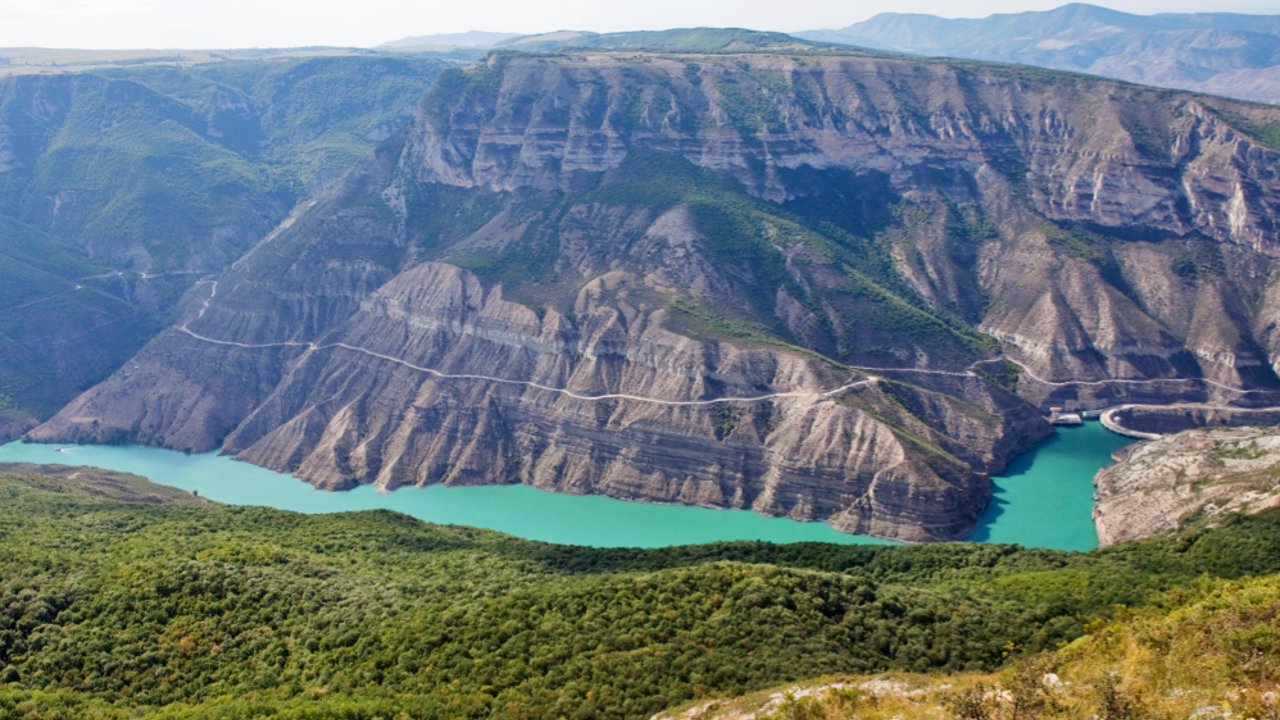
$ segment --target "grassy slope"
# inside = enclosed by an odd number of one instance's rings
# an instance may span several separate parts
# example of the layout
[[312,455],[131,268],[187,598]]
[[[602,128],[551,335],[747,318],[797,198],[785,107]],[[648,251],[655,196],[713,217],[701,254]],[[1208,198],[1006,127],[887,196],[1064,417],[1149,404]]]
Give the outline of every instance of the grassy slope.
[[1097,621],[1087,635],[1053,652],[1019,653],[997,674],[833,676],[787,685],[727,700],[695,703],[667,714],[668,718],[687,712],[704,720],[725,720],[753,713],[761,720],[821,720],[841,718],[919,720],[953,716],[965,720],[1040,719],[1171,720],[1192,717],[1220,720],[1235,718],[1275,719],[1280,716],[1280,625],[1280,575],[1235,582],[1201,579],[1159,596],[1149,606],[1135,611],[1121,607],[1110,622]]
[[85,262],[62,241],[11,218],[0,215],[0,257],[4,258],[0,288],[0,421],[26,422],[30,412],[45,414],[55,411],[61,399],[87,386],[96,376],[85,377],[60,364],[71,354],[57,336],[58,329],[72,325],[80,329],[76,337],[66,339],[72,342],[93,341],[92,351],[103,364],[115,367],[127,360],[143,340],[127,330],[140,312],[119,296],[103,290],[101,284],[82,279],[106,272],[106,268]]
[[281,166],[303,186],[313,190],[334,180],[408,119],[410,112],[446,64],[432,59],[408,57],[349,58],[321,58],[275,63],[227,62],[194,68],[191,73],[241,93],[260,118],[261,145],[260,157],[269,164]]
[[[301,197],[327,184],[409,118],[407,114],[443,65],[430,59],[353,58],[224,62],[185,68],[147,68],[65,78],[27,78],[17,81],[6,103],[10,123],[33,122],[20,115],[32,105],[20,101],[24,93],[37,94],[53,83],[65,84],[65,112],[33,128],[23,144],[27,162],[2,176],[20,205],[7,212],[82,247],[95,247],[124,237],[144,246],[162,269],[179,269],[205,248],[209,237],[233,258],[285,215]],[[59,191],[65,195],[55,215],[46,205]]]
[[990,670],[1001,664],[1006,643],[1043,648],[1079,636],[1089,619],[1108,616],[1116,602],[1139,603],[1149,592],[1185,583],[1203,572],[1231,575],[1279,570],[1280,516],[1250,519],[1180,543],[1138,543],[1099,553],[1074,554],[961,544],[898,548],[741,543],[660,550],[598,550],[545,545],[469,528],[430,526],[387,511],[318,516],[226,506],[127,504],[68,491],[55,480],[5,473],[0,485],[0,717],[99,717],[396,717],[641,717],[690,699],[737,694],[812,675],[898,669]]

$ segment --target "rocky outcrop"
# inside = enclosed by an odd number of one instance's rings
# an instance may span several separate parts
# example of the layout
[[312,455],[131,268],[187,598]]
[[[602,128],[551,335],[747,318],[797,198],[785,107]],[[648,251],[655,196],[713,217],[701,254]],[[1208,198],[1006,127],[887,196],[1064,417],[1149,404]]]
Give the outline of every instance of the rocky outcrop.
[[[1227,117],[1280,118],[1280,111],[1077,78],[1039,84],[1014,70],[855,57],[661,57],[588,54],[549,58],[504,55],[442,76],[407,130],[393,137],[291,226],[262,243],[224,275],[191,291],[183,323],[157,338],[128,366],[30,434],[33,439],[143,442],[199,451],[216,448],[325,486],[524,482],[562,491],[755,510],[832,523],[838,529],[914,541],[964,537],[990,497],[988,475],[1049,431],[1034,405],[1132,399],[1167,391],[1189,397],[1262,397],[1278,389],[1262,313],[1270,294],[1280,159],[1231,125]],[[1001,376],[1000,347],[1024,370]]]
[[1192,429],[1206,427],[1268,427],[1280,424],[1280,408],[1250,409],[1220,406],[1173,405],[1169,406],[1123,406],[1113,412],[1114,419],[1123,428],[1143,433],[1158,435],[1173,434]]
[[1116,464],[1100,471],[1095,479],[1097,501],[1093,512],[1101,547],[1132,539],[1169,534],[1196,523],[1213,524],[1229,513],[1254,513],[1280,505],[1280,482],[1276,481],[1280,464],[1280,436],[1274,428],[1245,428],[1208,428],[1189,430],[1119,450]]

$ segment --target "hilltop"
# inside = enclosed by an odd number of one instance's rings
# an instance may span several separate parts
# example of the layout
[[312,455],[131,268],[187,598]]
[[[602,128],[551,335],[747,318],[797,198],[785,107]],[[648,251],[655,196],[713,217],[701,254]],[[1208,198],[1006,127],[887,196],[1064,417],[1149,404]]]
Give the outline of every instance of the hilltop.
[[1276,660],[1274,614],[1280,591],[1280,578],[1274,576],[1241,582],[1199,582],[1169,593],[1137,612],[1121,607],[1110,622],[1097,620],[1085,636],[1053,652],[1034,653],[1011,645],[1009,662],[999,674],[937,674],[881,673],[874,675],[824,677],[766,690],[741,697],[698,702],[654,716],[654,720],[749,720],[772,718],[900,718],[907,720],[954,718],[1188,718],[1275,717],[1280,708],[1275,687],[1279,675]]

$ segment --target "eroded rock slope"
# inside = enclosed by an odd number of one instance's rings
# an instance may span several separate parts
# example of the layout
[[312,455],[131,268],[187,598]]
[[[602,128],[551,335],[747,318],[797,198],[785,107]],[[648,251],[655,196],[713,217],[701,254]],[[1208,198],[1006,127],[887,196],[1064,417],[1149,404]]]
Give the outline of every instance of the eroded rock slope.
[[1101,546],[1138,538],[1169,534],[1193,524],[1213,524],[1232,513],[1254,513],[1280,505],[1280,435],[1275,428],[1235,428],[1216,427],[1188,430],[1118,451],[1118,463],[1099,472],[1094,482],[1098,489],[1094,515]]

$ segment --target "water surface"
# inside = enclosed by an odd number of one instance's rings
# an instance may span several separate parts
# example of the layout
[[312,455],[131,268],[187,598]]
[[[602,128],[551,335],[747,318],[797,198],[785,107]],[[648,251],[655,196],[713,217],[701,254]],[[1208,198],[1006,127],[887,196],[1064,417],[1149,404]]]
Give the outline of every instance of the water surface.
[[1003,543],[1067,550],[1090,550],[1098,547],[1096,528],[1092,519],[1093,487],[1092,480],[1097,471],[1111,464],[1111,452],[1135,441],[1106,430],[1098,421],[1088,421],[1083,426],[1057,428],[1057,434],[1039,443],[1029,451],[1015,458],[1002,475],[993,477],[994,497],[969,540]]
[[298,479],[211,453],[194,455],[160,449],[134,446],[46,445],[15,442],[0,446],[0,462],[24,462],[89,466],[143,475],[157,483],[199,492],[202,497],[229,504],[258,505],[306,513],[326,513],[373,509],[392,509],[432,523],[467,525],[491,529],[534,540],[601,547],[656,547],[714,542],[720,540],[765,540],[782,543],[812,541],[848,544],[885,543],[877,539],[840,533],[824,524],[765,517],[751,511],[711,509],[624,501],[600,496],[583,496],[544,492],[525,485],[469,487],[404,488],[391,493],[378,493],[371,485],[344,492],[319,491]]
[[[368,485],[346,492],[321,492],[292,477],[213,454],[188,455],[163,449],[129,446],[55,446],[15,442],[0,446],[0,461],[90,466],[142,475],[157,483],[199,492],[201,496],[223,503],[262,506],[307,513],[325,513],[378,508],[396,510],[428,522],[467,525],[491,529],[534,540],[601,547],[655,547],[733,540],[763,540],[780,543],[815,541],[849,544],[883,543],[876,539],[839,533],[827,525],[764,517],[746,510],[720,510],[624,501],[598,496],[581,496],[544,492],[524,485],[450,488],[435,486],[380,493]],[[1091,514],[1093,473],[1110,462],[1110,452],[1128,441],[1108,433],[1095,422],[1080,428],[1067,428],[1017,459],[1004,476],[996,478],[996,496],[971,539],[1063,549],[1091,549],[1097,545]]]

